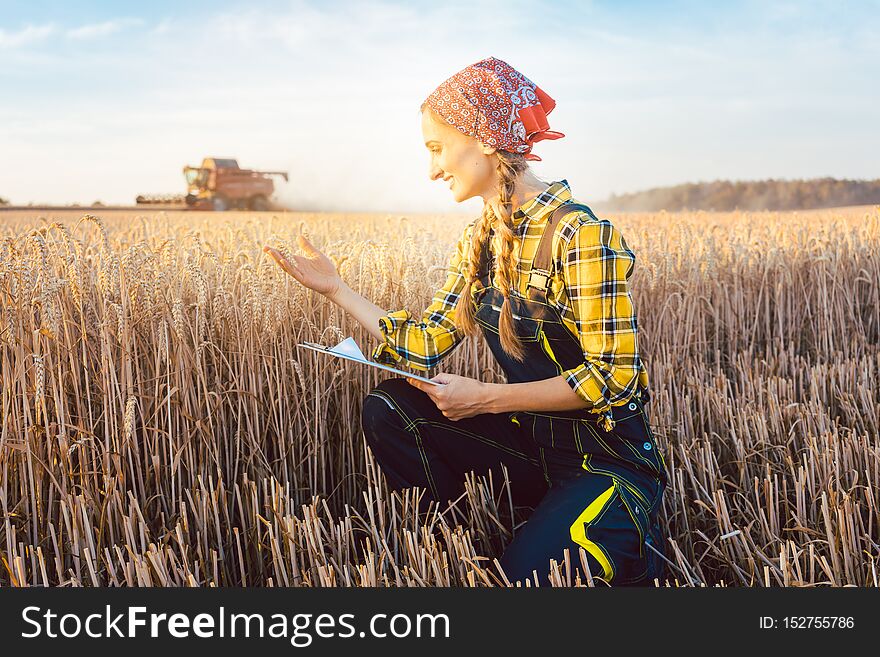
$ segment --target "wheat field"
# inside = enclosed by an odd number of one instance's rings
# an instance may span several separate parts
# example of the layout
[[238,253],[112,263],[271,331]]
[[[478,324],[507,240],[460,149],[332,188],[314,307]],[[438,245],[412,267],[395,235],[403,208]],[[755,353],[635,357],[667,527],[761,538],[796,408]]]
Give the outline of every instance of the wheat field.
[[[23,212],[0,212],[0,586],[505,586],[497,561],[520,519],[509,507],[510,482],[469,477],[466,496],[453,506],[418,515],[417,490],[390,494],[360,432],[362,399],[387,373],[295,349],[302,340],[333,344],[351,334],[366,353],[376,341],[332,303],[302,287],[261,251],[265,243],[293,252],[300,232],[334,260],[351,288],[383,308],[421,313],[443,281],[448,258],[469,217],[282,213],[102,212],[96,216],[73,210],[44,216]],[[663,586],[878,586],[880,562],[880,384],[880,206],[793,213],[649,213],[609,215],[637,255],[632,287],[651,387],[650,421],[671,471],[661,515],[669,564]],[[465,341],[438,369],[497,383],[504,380],[484,341]],[[554,586],[588,586],[564,562],[551,568]]]

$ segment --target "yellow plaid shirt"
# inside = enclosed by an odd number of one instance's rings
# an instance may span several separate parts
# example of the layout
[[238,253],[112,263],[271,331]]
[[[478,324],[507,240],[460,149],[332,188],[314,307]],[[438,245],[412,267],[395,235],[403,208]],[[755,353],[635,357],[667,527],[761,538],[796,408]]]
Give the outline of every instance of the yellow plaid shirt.
[[[579,210],[568,213],[558,225],[552,240],[552,256],[556,264],[548,293],[548,302],[558,310],[566,327],[578,340],[584,352],[584,363],[561,373],[575,393],[586,402],[590,411],[604,416],[606,429],[614,426],[609,407],[626,403],[639,388],[648,389],[648,374],[638,350],[637,320],[629,285],[636,258],[623,236],[609,221]],[[372,359],[382,363],[398,366],[404,360],[414,369],[426,371],[435,366],[457,346],[464,337],[455,324],[455,305],[465,285],[470,242],[476,220],[466,227],[449,265],[445,284],[435,295],[418,322],[405,309],[380,317],[380,326],[384,339],[372,353]],[[563,202],[573,200],[567,180],[554,182],[543,192],[514,211],[513,221],[520,244],[515,249],[519,297],[527,297],[528,275],[548,217]]]

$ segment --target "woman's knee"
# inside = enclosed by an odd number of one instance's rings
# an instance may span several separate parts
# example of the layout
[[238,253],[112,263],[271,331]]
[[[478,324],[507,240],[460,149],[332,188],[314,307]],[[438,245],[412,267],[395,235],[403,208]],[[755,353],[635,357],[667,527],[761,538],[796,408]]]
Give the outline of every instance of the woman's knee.
[[395,426],[400,426],[403,417],[406,394],[413,388],[402,379],[389,379],[382,382],[370,391],[364,400],[361,415],[363,429],[368,440],[373,441],[378,436],[387,433],[388,429]]

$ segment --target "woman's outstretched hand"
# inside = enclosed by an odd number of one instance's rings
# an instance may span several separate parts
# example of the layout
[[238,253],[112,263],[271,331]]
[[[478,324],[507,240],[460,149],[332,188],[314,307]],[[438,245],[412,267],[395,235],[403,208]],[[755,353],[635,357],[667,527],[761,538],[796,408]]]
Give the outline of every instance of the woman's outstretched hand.
[[291,262],[275,249],[265,245],[263,250],[271,256],[285,272],[292,276],[304,286],[326,296],[331,296],[337,292],[342,282],[334,264],[327,256],[313,246],[303,235],[298,235],[298,244],[305,252],[307,256],[293,255],[295,262]]
[[407,381],[430,396],[444,416],[453,421],[469,418],[479,414],[490,412],[487,407],[488,399],[488,385],[475,379],[451,374],[441,373],[430,379],[444,385],[437,386],[407,377]]

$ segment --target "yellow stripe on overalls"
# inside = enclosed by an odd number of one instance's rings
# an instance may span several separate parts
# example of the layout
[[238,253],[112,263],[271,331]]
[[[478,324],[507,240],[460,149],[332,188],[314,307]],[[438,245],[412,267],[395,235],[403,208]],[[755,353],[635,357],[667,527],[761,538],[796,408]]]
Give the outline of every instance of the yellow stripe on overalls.
[[599,562],[603,569],[605,579],[610,583],[614,573],[613,567],[602,547],[587,538],[586,531],[586,524],[594,520],[595,518],[605,506],[615,490],[614,484],[592,502],[578,517],[570,527],[570,535],[573,541],[587,550]]
[[542,344],[547,355],[553,362],[556,366],[559,374],[560,374],[564,371],[562,366],[556,358],[554,353],[546,336],[542,327],[541,332]]

